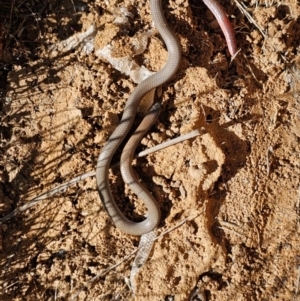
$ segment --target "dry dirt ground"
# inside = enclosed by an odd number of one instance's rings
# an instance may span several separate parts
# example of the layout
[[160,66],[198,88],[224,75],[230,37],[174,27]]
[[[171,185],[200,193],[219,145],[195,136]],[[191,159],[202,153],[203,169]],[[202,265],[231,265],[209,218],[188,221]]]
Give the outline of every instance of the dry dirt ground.
[[[115,228],[103,208],[96,190],[95,179],[90,177],[42,201],[0,225],[0,300],[199,300],[203,301],[252,300],[300,300],[300,218],[300,145],[300,84],[300,7],[296,0],[276,1],[221,1],[234,26],[240,52],[232,62],[222,34],[213,16],[200,0],[163,0],[169,24],[179,38],[183,51],[180,69],[173,79],[162,87],[162,112],[156,124],[142,141],[139,151],[196,129],[204,129],[205,134],[134,161],[134,168],[157,200],[162,212],[159,234],[168,231],[156,241],[149,260],[136,278],[137,291],[134,297],[128,285],[132,257],[86,286],[89,281],[123,259],[137,247],[140,238],[124,234]],[[97,158],[104,144],[118,123],[127,99],[136,84],[113,64],[113,59],[125,59],[154,72],[161,69],[167,58],[167,51],[159,34],[154,30],[147,0],[40,1],[24,1],[1,1],[0,68],[1,88],[0,218],[31,201],[34,197],[95,168]],[[144,209],[123,183],[117,168],[111,174],[112,191],[121,209],[136,221]],[[111,61],[102,55],[109,48]],[[147,47],[137,50],[142,39]]]

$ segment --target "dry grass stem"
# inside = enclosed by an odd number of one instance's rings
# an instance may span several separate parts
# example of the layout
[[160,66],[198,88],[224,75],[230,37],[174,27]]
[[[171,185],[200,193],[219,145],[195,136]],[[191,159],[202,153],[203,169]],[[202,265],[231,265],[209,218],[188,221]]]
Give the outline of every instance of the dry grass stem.
[[[78,176],[60,185],[53,188],[53,189],[49,190],[34,198],[27,203],[21,206],[10,213],[1,218],[0,219],[0,225],[19,214],[27,210],[40,202],[53,196],[58,193],[65,191],[68,187],[77,183],[84,180],[89,177],[94,177],[96,173],[95,171],[90,171],[86,173]],[[135,158],[139,158],[158,151],[165,148],[169,147],[173,145],[195,137],[201,134],[201,133],[198,129],[186,134],[162,143],[158,145],[141,152]],[[116,167],[121,163],[117,162],[116,164],[112,165],[112,167]]]

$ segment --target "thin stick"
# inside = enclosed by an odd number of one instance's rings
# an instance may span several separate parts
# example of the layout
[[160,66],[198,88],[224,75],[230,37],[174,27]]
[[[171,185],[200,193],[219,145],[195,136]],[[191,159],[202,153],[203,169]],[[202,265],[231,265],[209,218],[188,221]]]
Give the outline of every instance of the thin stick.
[[88,177],[94,176],[95,175],[95,171],[90,171],[73,179],[58,186],[57,186],[50,190],[45,192],[34,198],[32,200],[16,209],[2,218],[0,218],[0,224],[1,224],[22,212],[32,207],[41,201],[46,199],[49,198],[57,193],[65,190],[71,185],[83,180]]
[[83,287],[82,287],[76,291],[76,294],[71,297],[71,300],[75,300],[81,292],[85,289],[90,287],[90,285],[98,279],[117,267],[134,255],[139,249],[140,248],[137,248],[128,255],[123,258],[122,260],[111,266],[110,266],[102,272],[98,274],[84,284]]
[[248,12],[244,3],[240,3],[239,1],[235,0],[235,2],[237,6],[240,10],[247,18],[250,22],[256,26],[264,38],[266,40],[267,40],[267,36],[264,31],[258,24],[255,20]]
[[[268,36],[261,26],[259,26],[259,25],[253,17],[248,13],[246,5],[244,3],[240,3],[238,0],[234,0],[237,6],[240,10],[246,17],[249,21],[251,23],[257,27],[261,34],[264,38],[266,43],[268,43],[274,51],[280,52],[273,43],[272,44],[268,38]],[[285,56],[281,54],[281,58],[286,62],[287,62],[287,60]]]
[[[17,208],[2,218],[0,218],[0,224],[4,223],[10,219],[32,207],[43,200],[47,199],[58,193],[66,190],[69,186],[77,183],[89,177],[94,177],[96,173],[95,171],[90,171],[86,173],[78,176],[60,185],[55,187],[52,189],[41,194],[33,199],[27,203]],[[162,143],[139,153],[136,157],[139,158],[162,149],[181,142],[185,140],[193,138],[203,133],[202,129],[201,132],[197,129],[187,134],[181,136]],[[117,163],[111,166],[111,168],[119,165],[121,163],[117,162]]]
[[145,150],[145,151],[140,152],[137,156],[137,158],[139,158],[147,155],[154,152],[158,151],[162,149],[181,142],[195,137],[201,134],[198,128],[195,130],[186,134],[162,143],[160,144]]

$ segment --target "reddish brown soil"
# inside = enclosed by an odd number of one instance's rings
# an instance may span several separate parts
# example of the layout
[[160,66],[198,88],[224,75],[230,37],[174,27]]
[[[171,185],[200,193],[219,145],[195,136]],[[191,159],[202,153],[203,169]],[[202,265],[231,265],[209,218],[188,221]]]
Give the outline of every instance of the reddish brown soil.
[[[299,246],[300,176],[300,99],[299,95],[300,39],[300,9],[295,0],[283,2],[243,2],[255,24],[240,11],[235,1],[221,1],[235,28],[240,53],[231,62],[224,38],[212,15],[200,0],[163,1],[168,21],[178,37],[183,49],[182,64],[173,80],[162,87],[163,110],[157,123],[143,140],[140,150],[198,128],[205,128],[205,134],[137,160],[134,168],[157,199],[162,211],[160,233],[181,225],[156,240],[149,260],[137,277],[137,291],[134,297],[128,286],[131,259],[113,269],[86,288],[85,283],[125,257],[137,247],[139,238],[124,234],[115,228],[102,206],[97,192],[94,178],[89,178],[36,205],[3,224],[0,229],[1,300],[70,300],[82,288],[77,300],[219,300],[299,300],[300,254]],[[153,28],[148,1],[130,0],[91,1],[80,3],[66,0],[49,5],[29,23],[19,24],[25,27],[21,34],[26,43],[0,48],[1,60],[10,65],[5,92],[1,97],[1,134],[0,213],[2,217],[41,193],[95,168],[96,161],[102,147],[119,121],[126,101],[135,85],[133,81],[96,53],[108,44],[112,45],[112,56],[132,58],[134,37]],[[145,51],[134,57],[135,62],[153,71],[159,70],[166,62],[167,52],[159,35],[153,31]],[[112,190],[121,208],[131,216],[134,205],[137,212],[143,212],[134,195],[125,187],[116,168],[111,175]],[[90,54],[86,50],[87,39],[71,48],[68,43],[73,36],[75,41],[94,24],[96,36],[89,40],[95,48]],[[131,13],[124,24],[115,23],[117,18],[124,16],[124,9]],[[27,59],[15,59],[22,46]]]

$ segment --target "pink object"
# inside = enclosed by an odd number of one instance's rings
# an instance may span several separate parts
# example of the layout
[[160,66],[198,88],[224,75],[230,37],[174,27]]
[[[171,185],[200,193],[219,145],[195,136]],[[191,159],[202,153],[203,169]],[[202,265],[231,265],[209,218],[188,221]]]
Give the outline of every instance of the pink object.
[[231,23],[227,16],[223,7],[215,0],[202,0],[205,4],[214,15],[218,22],[224,34],[228,47],[231,56],[233,56],[236,54],[237,50],[236,40],[234,31]]

